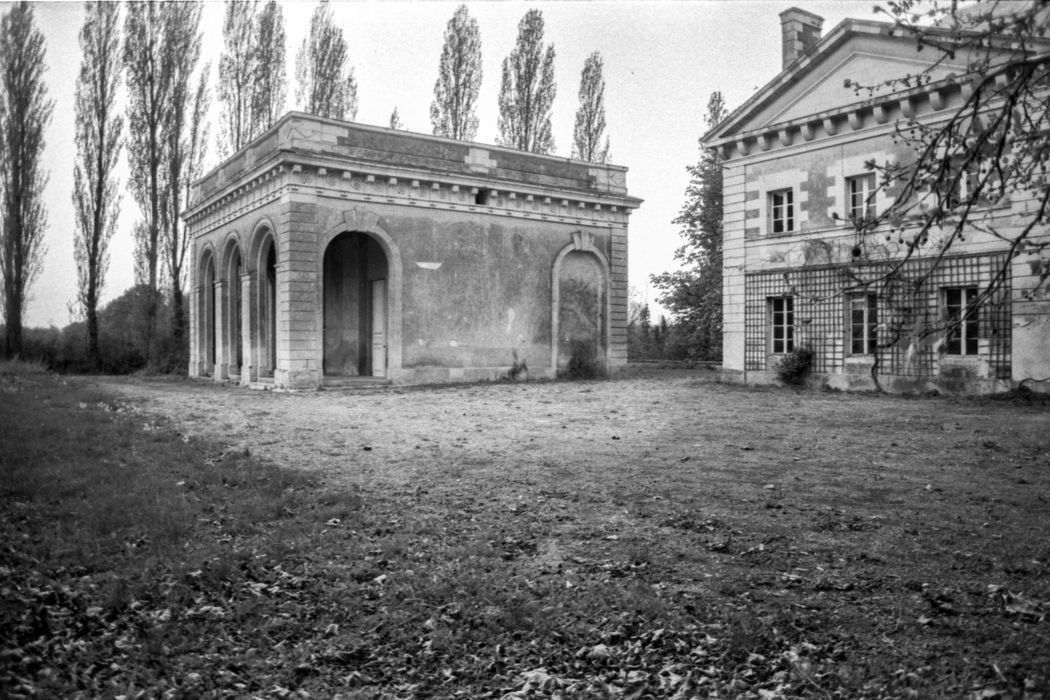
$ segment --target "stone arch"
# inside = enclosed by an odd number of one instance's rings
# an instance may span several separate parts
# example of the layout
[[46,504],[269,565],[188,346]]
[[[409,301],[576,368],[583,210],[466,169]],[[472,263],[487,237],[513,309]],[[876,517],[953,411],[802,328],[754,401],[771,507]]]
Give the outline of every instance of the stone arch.
[[249,350],[251,361],[250,379],[272,378],[275,373],[277,356],[276,337],[277,333],[279,246],[278,235],[270,220],[264,217],[254,227],[246,259],[246,271],[249,277],[247,298],[249,310],[248,318],[249,332]]
[[243,284],[242,280],[246,268],[239,238],[236,232],[231,232],[223,243],[220,273],[220,291],[218,303],[221,310],[222,321],[221,338],[222,355],[226,366],[225,376],[239,379],[244,362],[243,319]]
[[[387,376],[397,375],[402,368],[402,354],[403,264],[399,249],[391,236],[379,222],[378,215],[368,210],[355,208],[344,211],[340,219],[330,224],[323,234],[319,237],[317,261],[318,296],[316,307],[316,328],[324,328],[324,302],[325,254],[331,244],[341,235],[357,233],[366,235],[376,242],[385,257],[387,268],[386,293],[386,336],[387,356],[386,360]],[[322,362],[324,351],[322,347]]]
[[[572,233],[573,241],[559,252],[552,267],[551,343],[551,367],[556,371],[568,362],[569,346],[574,342],[594,342],[596,359],[606,368],[609,362],[611,301],[610,266],[607,257],[594,243],[594,233],[578,230]],[[564,286],[576,277],[580,277],[580,299],[570,299]],[[587,273],[588,264],[593,265],[593,271]],[[574,323],[572,328],[567,327],[567,323]],[[588,277],[593,284],[586,284]],[[567,320],[570,316],[577,321]]]
[[212,245],[205,245],[201,251],[197,261],[197,274],[198,286],[196,293],[197,346],[196,351],[198,371],[198,376],[212,376],[215,367],[217,346],[215,322],[216,306],[215,292],[216,270],[216,255]]

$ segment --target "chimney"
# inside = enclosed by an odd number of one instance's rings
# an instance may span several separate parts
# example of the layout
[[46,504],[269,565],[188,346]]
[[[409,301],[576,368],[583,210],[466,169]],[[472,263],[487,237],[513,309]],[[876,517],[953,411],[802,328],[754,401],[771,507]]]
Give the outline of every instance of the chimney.
[[785,69],[808,49],[820,40],[823,18],[817,15],[798,8],[793,7],[780,13],[782,32],[782,52],[783,64],[781,68]]

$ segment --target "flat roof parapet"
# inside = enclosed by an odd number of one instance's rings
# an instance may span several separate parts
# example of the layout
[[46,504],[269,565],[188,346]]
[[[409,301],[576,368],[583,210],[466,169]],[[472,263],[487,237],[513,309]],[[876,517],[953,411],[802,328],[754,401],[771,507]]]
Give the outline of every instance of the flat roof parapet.
[[626,195],[626,167],[591,163],[554,156],[540,155],[506,148],[324,118],[291,111],[281,118],[275,126],[233,155],[195,184],[190,208],[196,208],[265,169],[284,163],[307,163],[384,177],[412,178],[430,181],[445,181],[452,185],[496,188],[540,195],[574,194],[600,200],[618,200],[622,206],[637,206],[641,201]]

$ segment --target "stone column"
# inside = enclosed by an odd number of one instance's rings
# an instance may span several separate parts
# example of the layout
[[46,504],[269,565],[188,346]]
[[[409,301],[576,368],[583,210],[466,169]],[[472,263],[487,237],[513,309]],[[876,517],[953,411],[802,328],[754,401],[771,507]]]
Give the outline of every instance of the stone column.
[[258,368],[262,339],[259,332],[258,293],[258,274],[254,271],[242,273],[241,278],[242,291],[241,298],[242,365],[241,370],[241,383],[246,384],[259,380]]
[[627,352],[627,336],[629,293],[628,272],[628,250],[627,219],[628,213],[624,212],[622,225],[616,225],[611,231],[609,263],[610,269],[609,292],[610,296],[609,329],[608,363],[610,372],[616,373],[626,367],[628,359]]
[[227,284],[226,280],[215,280],[214,285],[214,303],[215,307],[214,318],[214,326],[211,330],[216,340],[215,345],[215,361],[213,379],[219,381],[228,379],[228,369],[230,349],[228,339],[228,335],[225,331],[226,323],[226,296]]

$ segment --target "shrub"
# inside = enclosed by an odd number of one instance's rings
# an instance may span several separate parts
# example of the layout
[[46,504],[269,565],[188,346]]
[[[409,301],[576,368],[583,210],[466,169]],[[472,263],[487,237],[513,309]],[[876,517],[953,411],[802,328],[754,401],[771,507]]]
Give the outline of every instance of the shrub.
[[566,368],[562,373],[563,377],[574,380],[603,378],[607,376],[606,368],[598,353],[598,345],[592,341],[576,340],[572,342],[570,359]]
[[782,357],[776,367],[777,374],[781,381],[790,385],[801,385],[812,369],[814,354],[809,347],[798,347],[792,352]]

